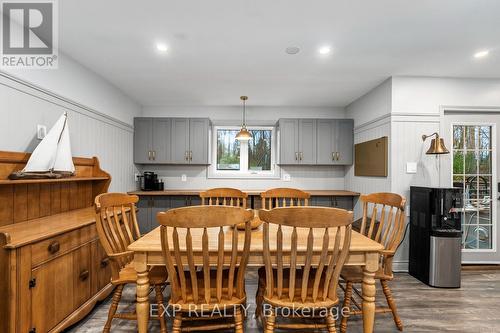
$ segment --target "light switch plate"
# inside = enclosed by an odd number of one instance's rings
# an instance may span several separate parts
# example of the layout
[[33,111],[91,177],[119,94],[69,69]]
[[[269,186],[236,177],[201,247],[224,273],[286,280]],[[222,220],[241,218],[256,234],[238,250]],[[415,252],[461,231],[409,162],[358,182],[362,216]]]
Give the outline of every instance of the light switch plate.
[[47,126],[38,124],[37,127],[37,139],[42,140],[46,135],[46,127]]
[[283,180],[286,181],[291,181],[291,177],[290,174],[284,174],[283,176]]
[[187,177],[184,173],[181,177],[181,181],[184,182],[188,181],[187,180]]
[[407,162],[406,165],[406,173],[410,174],[414,174],[417,173],[417,163],[415,162]]

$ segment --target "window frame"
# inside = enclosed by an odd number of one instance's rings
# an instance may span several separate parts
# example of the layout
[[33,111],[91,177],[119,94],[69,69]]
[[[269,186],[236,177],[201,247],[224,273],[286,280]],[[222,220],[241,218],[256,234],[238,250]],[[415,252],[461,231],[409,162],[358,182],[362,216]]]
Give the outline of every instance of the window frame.
[[240,141],[240,170],[217,170],[217,130],[235,130],[239,131],[242,127],[231,125],[213,125],[212,128],[210,147],[211,154],[210,159],[211,164],[208,170],[208,178],[229,178],[233,179],[237,178],[250,179],[280,179],[280,169],[276,162],[277,152],[277,143],[276,126],[247,126],[248,130],[271,130],[271,170],[257,171],[256,170],[252,171],[248,169],[248,142]]

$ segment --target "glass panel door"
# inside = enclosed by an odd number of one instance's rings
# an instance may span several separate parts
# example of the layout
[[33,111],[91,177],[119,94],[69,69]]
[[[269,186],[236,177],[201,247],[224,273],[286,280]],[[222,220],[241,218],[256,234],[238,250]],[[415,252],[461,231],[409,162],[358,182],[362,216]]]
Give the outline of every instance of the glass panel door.
[[492,138],[493,129],[491,125],[481,125],[453,124],[452,129],[453,140],[452,155],[452,172],[453,186],[462,188],[464,195],[464,213],[462,222],[463,238],[463,249],[472,251],[493,249],[494,232],[493,206],[494,192],[492,160],[493,151]]

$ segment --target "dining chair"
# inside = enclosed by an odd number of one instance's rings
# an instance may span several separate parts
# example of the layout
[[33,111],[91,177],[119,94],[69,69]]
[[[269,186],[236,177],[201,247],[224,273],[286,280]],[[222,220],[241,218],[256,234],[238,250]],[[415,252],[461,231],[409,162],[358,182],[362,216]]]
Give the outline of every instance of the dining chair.
[[[211,313],[210,320],[231,317],[235,318],[230,322],[214,323],[197,326],[197,330],[210,330],[234,328],[236,332],[243,332],[243,322],[242,305],[246,303],[245,281],[245,272],[249,256],[251,236],[250,221],[253,217],[253,212],[240,207],[220,206],[195,206],[175,209],[158,213],[157,217],[161,227],[161,240],[162,250],[166,266],[170,279],[172,291],[169,305],[175,312],[172,332],[193,331],[195,327],[182,327],[183,322],[196,321],[200,318],[209,319],[204,314]],[[235,225],[245,223],[246,227],[244,232],[235,231]],[[185,252],[181,252],[180,244],[185,245]],[[195,317],[188,315],[196,313]]]
[[200,196],[202,205],[223,205],[234,206],[238,207],[247,208],[247,203],[248,195],[240,190],[232,188],[213,188],[200,193],[199,196]]
[[261,209],[270,209],[278,207],[301,206],[309,206],[310,194],[301,190],[297,189],[289,188],[273,188],[261,193]]
[[[265,267],[259,270],[259,278],[257,307],[266,307],[265,311],[259,311],[258,316],[263,319],[264,332],[271,333],[276,328],[287,329],[325,328],[331,333],[336,331],[333,309],[339,302],[337,294],[337,286],[341,270],[349,253],[353,216],[353,212],[335,208],[317,207],[288,207],[260,211],[260,215],[263,222],[263,256]],[[277,309],[293,309],[295,314],[299,314],[299,319],[314,317],[314,323],[278,323],[276,319],[278,314]],[[297,228],[305,228],[308,232],[308,236],[299,240]],[[297,257],[301,257],[305,264],[301,267],[297,266]],[[313,250],[320,254],[313,254]],[[284,253],[290,253],[289,257]]]
[[[111,261],[111,283],[116,286],[103,332],[110,332],[112,319],[117,318],[131,320],[137,320],[136,313],[117,313],[117,308],[122,296],[123,289],[126,284],[137,284],[137,274],[132,264],[134,252],[127,250],[128,245],[137,240],[140,236],[136,213],[136,205],[139,196],[120,193],[105,193],[95,197],[96,225],[100,242]],[[149,270],[149,280],[151,285],[155,291],[156,301],[159,309],[163,309],[163,290],[165,286],[167,278],[167,272],[165,268],[161,266],[155,267]],[[163,311],[160,310],[157,317],[160,324],[160,332],[166,333],[167,330]]]
[[[379,268],[375,275],[375,279],[379,279],[384,294],[389,307],[376,307],[376,313],[381,313],[392,312],[393,318],[397,327],[401,332],[403,329],[403,324],[398,314],[395,302],[392,296],[391,290],[388,285],[388,281],[393,280],[392,264],[395,253],[402,240],[403,232],[405,224],[405,207],[406,199],[398,194],[388,193],[374,193],[360,196],[363,207],[363,213],[359,232],[369,238],[383,245],[384,249],[381,254],[381,259]],[[362,313],[360,304],[353,296],[353,291],[360,297],[360,292],[353,286],[357,283],[362,283],[363,275],[362,267],[358,266],[345,266],[341,273],[341,277],[345,282],[344,293],[344,298],[343,309],[349,308],[348,314],[341,319],[340,329],[342,333],[346,332],[347,328],[347,323],[349,315],[358,315]],[[352,302],[355,309],[351,309],[351,302]]]

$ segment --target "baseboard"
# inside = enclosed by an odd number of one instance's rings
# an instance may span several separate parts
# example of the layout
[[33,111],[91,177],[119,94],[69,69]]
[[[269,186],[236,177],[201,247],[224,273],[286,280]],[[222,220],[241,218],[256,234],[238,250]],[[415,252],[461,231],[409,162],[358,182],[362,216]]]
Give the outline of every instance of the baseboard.
[[393,272],[408,272],[408,261],[397,261],[393,262]]

